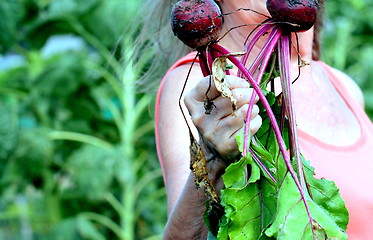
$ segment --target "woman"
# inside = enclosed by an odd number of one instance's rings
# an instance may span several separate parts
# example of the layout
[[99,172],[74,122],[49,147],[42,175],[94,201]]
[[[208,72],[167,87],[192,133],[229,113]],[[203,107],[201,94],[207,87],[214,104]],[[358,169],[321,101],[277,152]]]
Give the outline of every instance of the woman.
[[[373,213],[373,192],[367,189],[373,189],[372,179],[370,175],[373,170],[373,159],[370,152],[373,146],[373,126],[363,109],[363,96],[356,84],[345,74],[318,61],[318,29],[313,29],[299,34],[300,56],[311,65],[302,68],[300,77],[295,83],[293,89],[301,152],[316,170],[317,177],[323,177],[335,181],[350,213],[350,221],[347,231],[350,239],[369,239],[371,234],[369,220]],[[195,189],[193,175],[189,169],[189,132],[178,105],[179,97],[194,55],[192,54],[177,62],[164,77],[157,97],[156,116],[157,146],[167,190],[169,217],[164,234],[164,239],[206,239],[207,231],[202,218],[206,200],[203,189]],[[242,127],[246,110],[251,94],[246,81],[234,76],[226,77],[237,100],[237,115],[232,117],[229,101],[219,95],[214,86],[207,95],[214,100],[214,107],[210,115],[205,114],[203,105],[209,78],[202,77],[198,64],[193,66],[186,88],[187,93],[183,98],[185,103],[184,110],[192,115],[189,121],[195,136],[202,135],[201,146],[208,160],[209,177],[217,189],[221,188],[221,176],[226,166],[226,159],[232,160],[240,154],[234,137]],[[265,5],[265,0],[217,0],[223,12],[230,12],[242,7],[252,9],[268,15]],[[240,11],[224,17],[223,33],[235,26],[245,23],[259,23],[264,20],[264,16],[251,12]],[[253,27],[242,27],[231,32],[218,43],[233,52],[243,51],[243,43]],[[259,129],[261,122],[257,107],[254,107],[250,127],[253,134]],[[292,56],[292,72],[297,73],[297,63],[296,56]],[[253,50],[255,55],[263,42],[259,42]]]

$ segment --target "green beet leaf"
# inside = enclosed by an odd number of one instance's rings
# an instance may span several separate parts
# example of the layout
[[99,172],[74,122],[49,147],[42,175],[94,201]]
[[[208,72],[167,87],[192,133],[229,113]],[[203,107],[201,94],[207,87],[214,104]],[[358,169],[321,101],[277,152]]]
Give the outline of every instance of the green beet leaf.
[[[292,239],[347,239],[346,230],[348,219],[348,213],[343,200],[339,194],[339,190],[332,181],[314,178],[314,171],[307,161],[303,160],[306,177],[310,192],[307,196],[307,201],[313,221],[311,224],[299,191],[287,170],[282,157],[273,151],[269,152],[262,144],[262,141],[258,140],[255,145],[251,144],[251,149],[260,159],[263,166],[259,167],[251,154],[230,165],[223,176],[225,187],[221,192],[221,203],[225,212],[220,221],[217,239],[261,239]],[[278,182],[274,182],[263,170],[264,166]],[[240,148],[242,147],[242,137],[237,137]],[[277,144],[273,141],[266,142],[268,144]],[[279,149],[273,146],[272,150]]]
[[[308,214],[300,192],[289,172],[282,156],[279,152],[279,147],[268,119],[264,114],[262,126],[254,137],[250,147],[251,153],[228,166],[224,175],[222,176],[225,186],[221,191],[221,204],[224,210],[217,227],[218,231],[213,232],[219,240],[232,239],[236,240],[253,239],[266,240],[270,239],[293,240],[314,240],[335,239],[342,240],[347,239],[346,231],[348,220],[348,213],[344,203],[334,182],[323,179],[314,179],[314,170],[307,161],[303,160],[306,181],[309,188],[305,198],[309,208],[311,219]],[[280,115],[281,107],[275,100],[274,95],[267,93],[276,115]],[[283,135],[286,146],[289,142],[288,129],[288,123],[284,122]],[[243,149],[243,133],[236,138],[241,153]],[[260,114],[264,113],[262,108]]]
[[242,157],[241,160],[235,163],[230,164],[226,169],[224,176],[223,174],[223,179],[226,187],[229,188],[236,189],[240,189],[244,188],[247,182],[247,165],[252,162],[251,158],[249,157]]
[[261,209],[260,202],[260,198],[259,189],[257,184],[250,184],[241,190],[230,189],[226,189],[222,190],[222,203],[225,207],[226,212],[224,225],[220,229],[218,235],[218,239],[233,239],[237,240],[252,239],[258,239],[260,232]]
[[[342,240],[348,238],[344,230],[336,222],[334,215],[334,211],[348,213],[346,212],[342,198],[333,191],[333,198],[328,200],[332,205],[341,207],[338,209],[335,208],[327,210],[319,205],[309,197],[307,200],[314,223],[311,224],[307,215],[304,203],[301,199],[300,194],[291,176],[288,174],[285,178],[279,191],[277,202],[277,211],[275,219],[272,225],[264,232],[269,236],[284,240],[305,239],[337,239]],[[311,187],[327,197],[328,193],[320,189],[315,186],[311,185]],[[311,227],[313,227],[314,235],[312,235]],[[336,189],[336,186],[330,186],[335,189]]]
[[304,162],[306,178],[311,187],[310,188],[312,198],[315,203],[326,212],[328,212],[328,215],[333,219],[340,229],[346,230],[349,218],[348,219],[349,214],[344,201],[339,194],[339,190],[335,183],[324,178],[320,179],[314,178],[314,170],[307,161],[302,161]]

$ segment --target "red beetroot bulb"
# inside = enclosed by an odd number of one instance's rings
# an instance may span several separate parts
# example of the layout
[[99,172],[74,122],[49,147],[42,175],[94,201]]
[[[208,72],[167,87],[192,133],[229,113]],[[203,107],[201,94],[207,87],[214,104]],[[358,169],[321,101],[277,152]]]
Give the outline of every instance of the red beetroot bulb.
[[219,6],[212,0],[181,0],[174,5],[171,14],[171,24],[174,34],[186,45],[194,49],[203,48],[212,42],[216,42],[219,36],[222,26],[223,20]]
[[284,30],[288,30],[292,32],[298,32],[305,31],[311,28],[314,24],[316,20],[319,4],[317,0],[266,0],[267,8],[272,17],[274,21],[282,23]]

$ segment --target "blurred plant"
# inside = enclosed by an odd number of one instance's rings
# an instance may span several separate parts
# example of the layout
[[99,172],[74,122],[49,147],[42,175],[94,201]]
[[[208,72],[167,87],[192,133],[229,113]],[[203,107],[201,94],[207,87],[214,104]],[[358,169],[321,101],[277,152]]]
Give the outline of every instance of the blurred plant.
[[[166,219],[165,193],[155,152],[152,120],[146,110],[152,98],[145,94],[136,94],[134,83],[141,69],[134,71],[128,58],[133,43],[122,33],[142,2],[126,0],[0,0],[0,175],[0,239],[12,240],[51,239],[55,240],[94,239],[160,239]],[[327,1],[327,23],[324,35],[323,60],[346,72],[355,79],[364,91],[367,111],[373,118],[373,82],[368,80],[373,74],[373,20],[369,10],[373,10],[372,0],[346,0],[342,1]]]
[[367,13],[373,11],[373,2],[370,0],[344,0],[342,1],[326,1],[326,12],[327,16],[324,34],[323,59],[333,66],[345,72],[353,78],[362,89],[365,97],[365,101],[366,111],[373,121],[373,81],[370,79],[373,75],[373,15]]
[[34,0],[0,1],[0,50],[3,54],[0,61],[0,162],[0,239],[122,239],[160,239],[166,216],[163,184],[154,149],[153,122],[146,110],[151,101],[151,96],[136,93],[135,82],[141,68],[134,71],[129,58],[133,44],[121,34],[139,4],[129,0],[86,0],[40,1]]

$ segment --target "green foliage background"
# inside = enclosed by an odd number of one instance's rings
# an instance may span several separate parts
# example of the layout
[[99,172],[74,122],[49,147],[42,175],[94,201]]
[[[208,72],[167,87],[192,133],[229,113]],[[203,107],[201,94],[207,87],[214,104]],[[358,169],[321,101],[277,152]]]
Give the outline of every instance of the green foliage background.
[[325,28],[323,36],[323,60],[332,66],[345,72],[355,80],[363,91],[365,99],[365,107],[367,112],[371,119],[373,119],[373,83],[372,79],[373,75],[373,16],[367,13],[373,10],[373,1],[369,0],[342,0],[338,1],[332,0],[326,0],[326,15]]
[[[133,44],[126,35],[130,21],[141,5],[141,1],[119,0],[1,0],[0,5],[0,210],[0,239],[64,239],[160,239],[166,219],[165,193],[159,165],[156,157],[153,130],[153,116],[149,114],[154,96],[147,94],[136,94],[135,84],[142,67],[132,68],[129,58]],[[373,84],[368,78],[373,75],[373,8],[371,0],[348,0],[336,1],[328,0],[326,28],[323,37],[323,60],[346,72],[356,80],[365,94],[367,111],[373,118]]]
[[165,202],[165,192],[155,151],[152,116],[148,113],[153,96],[136,93],[135,83],[140,71],[133,68],[129,59],[133,46],[126,34],[129,23],[141,2],[129,0],[5,0],[0,2],[0,50],[2,54],[0,65],[0,211],[0,239],[67,239],[160,239],[166,219]]

